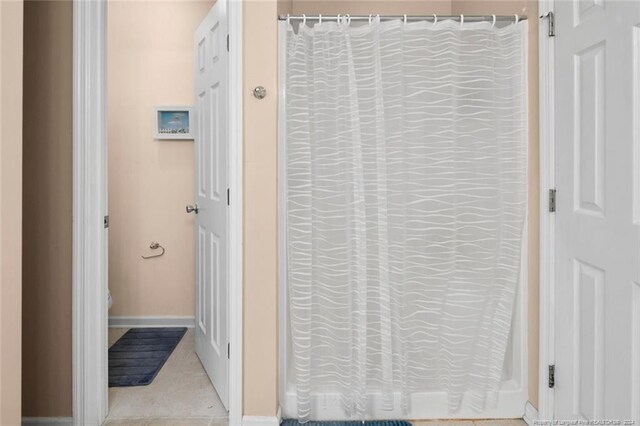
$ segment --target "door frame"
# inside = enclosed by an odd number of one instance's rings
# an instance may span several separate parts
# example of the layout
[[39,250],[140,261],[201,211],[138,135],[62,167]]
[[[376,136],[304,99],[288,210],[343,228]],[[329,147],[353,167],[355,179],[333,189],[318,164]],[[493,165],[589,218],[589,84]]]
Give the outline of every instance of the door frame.
[[539,344],[538,420],[554,420],[554,390],[548,386],[549,374],[549,366],[554,365],[555,355],[555,248],[556,243],[555,216],[549,210],[549,191],[555,188],[555,106],[555,60],[554,37],[549,36],[549,19],[543,17],[549,12],[553,13],[555,0],[538,0],[540,20],[539,25],[539,120],[540,203],[539,302]]
[[[73,205],[72,268],[72,309],[73,423],[77,426],[102,425],[108,413],[107,316],[107,233],[103,222],[107,214],[106,72],[107,0],[73,0]],[[243,206],[242,177],[243,173],[242,64],[242,2],[238,0],[217,0],[228,2],[229,59],[229,185],[234,201],[230,204],[229,285],[229,331],[230,347],[229,376],[229,425],[240,425],[242,421],[242,355],[243,233],[242,224]]]

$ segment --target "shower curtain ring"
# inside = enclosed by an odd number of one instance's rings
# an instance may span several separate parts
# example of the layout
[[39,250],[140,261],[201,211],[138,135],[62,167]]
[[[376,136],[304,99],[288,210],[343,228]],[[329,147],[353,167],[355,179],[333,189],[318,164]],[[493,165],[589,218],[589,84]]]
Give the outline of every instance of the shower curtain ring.
[[286,18],[287,25],[290,25],[290,14],[287,14],[287,20]]
[[519,15],[517,14],[513,15],[515,16],[515,20],[514,24],[517,24],[519,21]]
[[462,26],[464,23],[464,16],[462,13],[460,16],[460,25]]
[[496,21],[496,15],[492,15],[492,28],[495,27]]
[[437,14],[433,14],[434,22],[433,21],[434,25],[438,22],[438,18]]
[[306,15],[304,14],[302,15],[303,17],[302,25],[305,26],[306,24]]
[[407,16],[408,15],[404,14],[404,24],[407,24]]
[[319,14],[318,23],[321,24],[322,24],[322,16],[323,15]]
[[369,24],[370,27],[372,24],[372,15],[370,14],[368,18]]
[[336,18],[336,20],[337,24],[341,24],[341,14],[338,14]]
[[346,23],[346,25],[350,25],[351,21],[351,17],[350,14],[346,14],[348,15],[345,15]]

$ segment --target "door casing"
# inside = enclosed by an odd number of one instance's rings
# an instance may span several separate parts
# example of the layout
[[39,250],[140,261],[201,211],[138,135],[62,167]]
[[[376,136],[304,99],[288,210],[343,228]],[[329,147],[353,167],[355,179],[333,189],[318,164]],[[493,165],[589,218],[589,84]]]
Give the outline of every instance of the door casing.
[[551,144],[547,146],[559,161],[543,165],[554,168],[546,172],[558,190],[558,213],[554,214],[556,232],[551,248],[557,251],[548,269],[557,276],[546,300],[549,316],[555,318],[549,342],[555,341],[549,363],[555,366],[555,388],[548,391],[553,417],[563,420],[582,418],[615,418],[629,421],[640,418],[640,365],[637,361],[640,338],[638,277],[637,187],[638,143],[639,129],[636,118],[640,107],[638,84],[640,12],[637,1],[571,3],[557,0],[554,8],[557,12],[555,53],[545,58],[557,83],[547,88],[551,101],[547,113],[550,118]]
[[540,241],[539,274],[539,353],[538,408],[537,418],[543,420],[554,420],[553,402],[554,398],[553,389],[548,386],[549,366],[554,364],[555,299],[554,295],[555,277],[555,219],[553,213],[549,212],[549,190],[555,189],[555,124],[554,119],[555,61],[554,38],[549,36],[549,18],[541,18],[551,12],[553,13],[555,0],[540,0],[538,9],[541,17],[539,24],[539,132],[540,196],[539,233]]
[[[103,220],[107,213],[106,162],[106,38],[107,0],[73,0],[73,170],[72,307],[73,423],[78,426],[101,425],[105,420],[108,408],[107,367],[107,264],[106,260],[107,238]],[[243,313],[242,296],[243,288],[242,265],[242,204],[243,142],[242,111],[242,2],[234,0],[228,0],[229,64],[229,186],[234,201],[230,204],[229,286],[229,336],[230,340],[229,385],[229,425],[242,424],[242,323]]]
[[555,249],[556,245],[556,226],[554,213],[549,212],[549,191],[556,188],[555,131],[555,54],[554,37],[549,36],[549,18],[544,18],[550,12],[555,13],[555,0],[539,0],[539,10],[541,18],[539,36],[539,107],[540,117],[539,128],[540,190],[540,273],[539,296],[539,378],[537,418],[541,420],[555,420],[554,407],[555,390],[549,386],[549,366],[555,365],[555,345],[556,327],[555,323],[556,303],[555,291],[556,281]]

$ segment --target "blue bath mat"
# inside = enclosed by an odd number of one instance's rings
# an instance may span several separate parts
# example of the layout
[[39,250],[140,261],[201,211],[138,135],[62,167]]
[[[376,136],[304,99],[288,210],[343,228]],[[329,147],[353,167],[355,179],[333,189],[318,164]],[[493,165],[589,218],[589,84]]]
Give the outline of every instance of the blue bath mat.
[[[292,419],[282,420],[281,426],[351,426],[363,425],[363,421],[310,421],[304,424]],[[377,420],[375,421],[365,421],[364,426],[411,426],[410,422],[402,420]]]
[[109,364],[109,387],[141,386],[150,384],[154,379],[186,332],[188,328],[134,328],[126,332],[109,350],[108,358]]

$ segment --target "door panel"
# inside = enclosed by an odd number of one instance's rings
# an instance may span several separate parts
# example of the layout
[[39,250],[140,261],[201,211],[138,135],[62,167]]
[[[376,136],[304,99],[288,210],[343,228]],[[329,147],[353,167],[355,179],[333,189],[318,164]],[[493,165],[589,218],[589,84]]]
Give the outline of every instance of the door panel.
[[194,110],[194,117],[196,124],[196,200],[198,207],[196,225],[196,351],[223,404],[227,407],[228,401],[228,250],[228,215],[227,192],[228,178],[227,123],[228,54],[226,48],[226,2],[218,1],[198,28],[194,38],[195,56],[195,91],[196,106]]
[[640,1],[581,1],[556,1],[556,67],[555,120],[557,200],[556,219],[556,346],[555,419],[634,419],[640,422],[640,304],[637,300],[637,284],[639,275],[638,242],[638,193],[640,186],[638,140],[639,111],[638,25],[640,21]]

